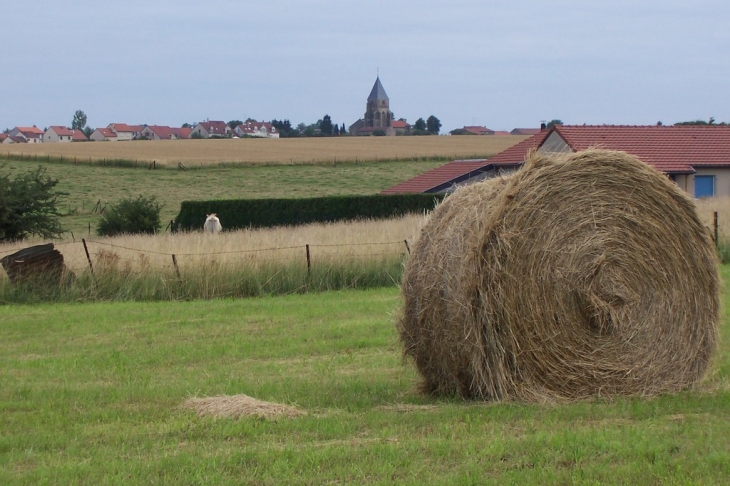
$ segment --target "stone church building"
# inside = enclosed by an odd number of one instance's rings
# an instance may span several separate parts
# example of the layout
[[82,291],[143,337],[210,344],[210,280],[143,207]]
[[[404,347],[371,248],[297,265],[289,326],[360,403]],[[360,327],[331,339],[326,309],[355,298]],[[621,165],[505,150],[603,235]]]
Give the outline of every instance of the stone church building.
[[405,122],[394,120],[394,116],[392,110],[390,112],[389,99],[378,76],[367,100],[364,118],[357,121],[349,126],[349,134],[357,136],[367,136],[385,133],[385,135],[392,136],[405,131],[407,126]]

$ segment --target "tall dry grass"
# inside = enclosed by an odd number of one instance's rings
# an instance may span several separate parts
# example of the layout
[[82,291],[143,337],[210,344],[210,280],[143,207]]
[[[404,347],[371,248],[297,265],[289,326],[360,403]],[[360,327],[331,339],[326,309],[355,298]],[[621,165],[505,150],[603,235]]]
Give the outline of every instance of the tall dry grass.
[[[374,220],[226,232],[215,235],[199,232],[153,235],[129,235],[111,238],[92,238],[85,241],[91,261],[90,267],[82,241],[56,241],[56,248],[63,254],[66,266],[77,277],[68,288],[38,294],[37,289],[13,289],[4,273],[0,279],[0,293],[8,302],[39,299],[84,300],[160,300],[260,295],[345,288],[364,288],[399,284],[403,262],[408,252],[406,241],[413,242],[424,220],[423,216],[411,215],[388,220]],[[0,244],[0,257],[25,247],[45,242],[37,240],[18,244]]]
[[101,160],[155,162],[158,167],[178,168],[178,162],[193,167],[227,164],[286,164],[325,163],[388,160],[409,160],[415,158],[460,158],[489,157],[527,138],[523,136],[507,135],[487,136],[371,137],[337,137],[270,139],[222,139],[69,143],[25,144],[0,145],[0,161],[9,154],[14,155],[34,156],[38,162],[43,162],[45,156],[63,157],[70,161],[87,162]]

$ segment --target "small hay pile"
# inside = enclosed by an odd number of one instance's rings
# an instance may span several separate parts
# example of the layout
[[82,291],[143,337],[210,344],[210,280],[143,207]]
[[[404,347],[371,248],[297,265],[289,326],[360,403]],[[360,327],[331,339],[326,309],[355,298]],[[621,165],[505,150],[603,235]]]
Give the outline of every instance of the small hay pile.
[[650,395],[681,390],[702,379],[716,346],[719,308],[719,281],[716,252],[710,237],[697,216],[693,202],[669,179],[635,158],[619,151],[590,150],[574,154],[550,155],[532,153],[521,170],[506,178],[497,178],[461,188],[435,209],[423,230],[405,270],[402,287],[405,304],[398,328],[405,355],[413,358],[427,393],[493,400],[574,400],[597,396]]
[[182,406],[182,408],[195,411],[200,416],[211,416],[215,418],[240,418],[246,416],[255,416],[268,419],[272,419],[280,417],[291,418],[306,414],[301,410],[292,406],[285,405],[262,401],[243,394],[229,396],[226,395],[202,398],[192,398],[187,400]]

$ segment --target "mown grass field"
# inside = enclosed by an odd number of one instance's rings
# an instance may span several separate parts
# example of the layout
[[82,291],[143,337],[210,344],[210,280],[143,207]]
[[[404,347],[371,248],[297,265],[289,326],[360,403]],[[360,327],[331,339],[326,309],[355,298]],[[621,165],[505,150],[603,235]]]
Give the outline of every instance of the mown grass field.
[[[410,363],[403,364],[393,320],[400,305],[396,288],[247,299],[162,303],[53,304],[0,307],[0,484],[699,484],[724,484],[730,476],[730,348],[725,337],[730,323],[727,306],[723,312],[720,349],[709,378],[696,389],[671,396],[562,404],[489,404],[425,397],[416,392],[417,377]],[[188,398],[238,394],[297,407],[306,414],[295,418],[266,419],[248,416],[239,419],[202,417],[180,407]],[[727,283],[730,269],[722,268]]]
[[479,158],[494,155],[528,137],[509,135],[491,136],[334,137],[267,139],[225,139],[65,143],[27,144],[0,144],[0,154],[22,154],[38,163],[46,156],[67,158],[80,164],[108,160],[136,161],[145,166],[154,160],[158,167],[177,169],[179,162],[190,168],[227,165],[298,164],[411,160],[425,158]]

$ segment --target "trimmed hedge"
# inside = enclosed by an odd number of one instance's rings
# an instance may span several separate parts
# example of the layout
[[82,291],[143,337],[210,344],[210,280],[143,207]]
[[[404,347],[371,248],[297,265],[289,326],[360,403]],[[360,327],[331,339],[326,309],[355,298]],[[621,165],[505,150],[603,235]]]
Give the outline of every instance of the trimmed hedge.
[[330,222],[360,219],[381,219],[432,210],[437,202],[444,198],[443,194],[410,194],[388,195],[370,195],[334,196],[311,198],[220,200],[204,201],[182,201],[180,213],[175,220],[175,230],[201,230],[207,214],[217,213],[225,230],[295,225],[319,222]]

